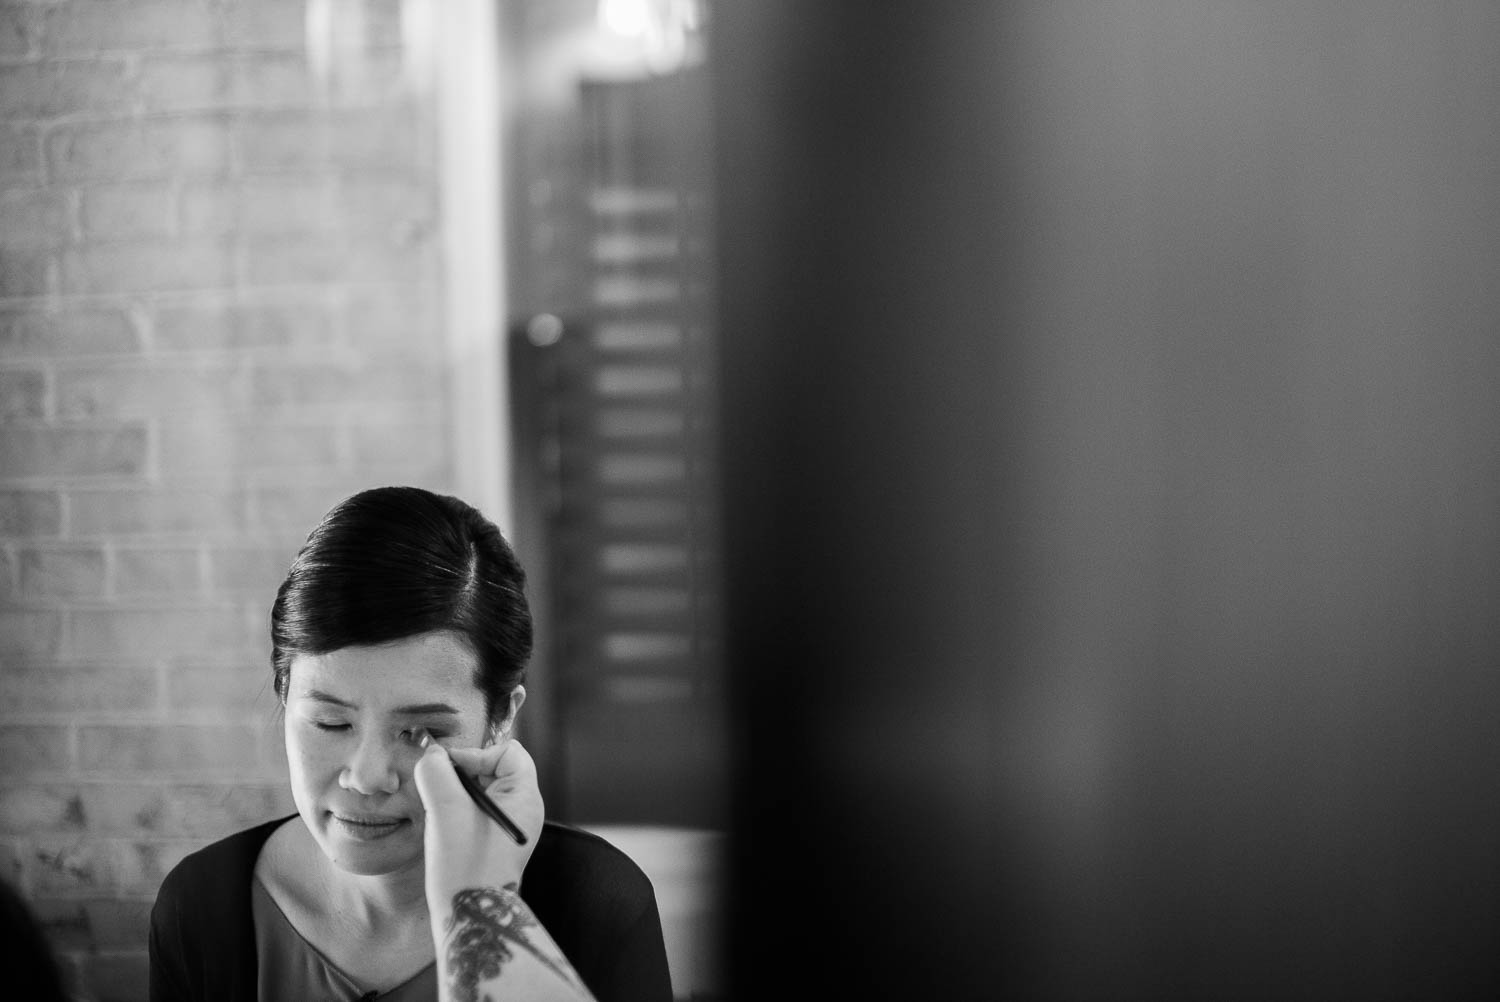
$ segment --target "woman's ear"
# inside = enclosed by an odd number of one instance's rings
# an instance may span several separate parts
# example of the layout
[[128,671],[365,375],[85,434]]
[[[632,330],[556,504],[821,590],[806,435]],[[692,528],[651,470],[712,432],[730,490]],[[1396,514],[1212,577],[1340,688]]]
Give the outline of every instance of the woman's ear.
[[523,685],[518,684],[511,692],[509,699],[506,714],[500,719],[493,723],[490,736],[492,742],[501,740],[511,736],[521,707],[524,703],[526,696],[526,691]]

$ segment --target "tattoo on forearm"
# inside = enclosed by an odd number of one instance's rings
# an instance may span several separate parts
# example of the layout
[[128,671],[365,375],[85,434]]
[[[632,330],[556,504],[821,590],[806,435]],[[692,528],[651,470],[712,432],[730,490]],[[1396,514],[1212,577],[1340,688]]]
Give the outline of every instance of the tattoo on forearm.
[[577,977],[561,956],[549,956],[542,945],[533,941],[529,931],[540,926],[519,896],[515,883],[502,888],[468,888],[454,894],[451,917],[447,924],[448,944],[446,958],[453,993],[457,1002],[480,1002],[479,985],[499,977],[505,965],[514,959],[516,948],[526,951],[568,983],[579,984]]

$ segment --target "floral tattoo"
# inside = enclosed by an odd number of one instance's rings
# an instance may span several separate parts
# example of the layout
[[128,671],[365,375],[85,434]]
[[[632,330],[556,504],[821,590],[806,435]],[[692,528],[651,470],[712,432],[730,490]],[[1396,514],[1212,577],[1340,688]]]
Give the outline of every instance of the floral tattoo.
[[515,958],[517,949],[526,951],[567,982],[578,985],[577,977],[560,955],[555,957],[543,952],[542,944],[533,941],[530,931],[541,927],[520,897],[514,883],[501,888],[466,888],[453,896],[452,915],[447,925],[448,943],[446,958],[455,999],[459,1002],[481,1002],[480,985],[499,976],[504,966]]

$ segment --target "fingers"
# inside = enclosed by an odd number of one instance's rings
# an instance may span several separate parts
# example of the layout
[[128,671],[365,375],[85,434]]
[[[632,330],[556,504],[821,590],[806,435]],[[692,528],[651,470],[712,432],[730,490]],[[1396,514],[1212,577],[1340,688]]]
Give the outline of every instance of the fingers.
[[487,784],[499,779],[506,788],[536,785],[537,776],[535,761],[517,739],[511,738],[503,742],[480,749],[455,748],[447,750],[457,765]]
[[[448,749],[430,740],[413,769],[414,783],[427,813],[424,841],[427,900],[447,904],[456,888],[478,886],[473,881],[482,880],[490,887],[519,881],[545,822],[545,805],[536,784],[535,765],[529,754],[514,741],[499,749]],[[467,776],[484,769],[480,782],[489,799],[526,837],[516,838],[509,827],[484,816],[483,807],[476,807],[459,778],[459,768]]]
[[503,741],[480,748],[471,748],[457,747],[448,749],[450,755],[458,766],[470,774],[487,781],[496,774],[498,764],[504,753],[509,741]]
[[425,810],[430,812],[438,805],[467,802],[467,794],[457,778],[447,751],[436,742],[430,742],[413,770],[414,781]]

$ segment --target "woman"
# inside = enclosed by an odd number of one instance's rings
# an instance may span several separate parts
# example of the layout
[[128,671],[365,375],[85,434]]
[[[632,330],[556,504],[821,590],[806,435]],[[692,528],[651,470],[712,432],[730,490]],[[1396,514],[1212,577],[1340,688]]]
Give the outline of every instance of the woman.
[[[464,502],[407,486],[365,490],[336,506],[310,534],[279,590],[271,614],[273,675],[284,712],[285,741],[296,813],[231,836],[185,858],[165,879],[152,912],[150,997],[156,1002],[183,1000],[467,1000],[504,997],[670,1002],[671,991],[659,916],[650,881],[622,852],[592,834],[544,820],[533,761],[511,734],[526,695],[523,680],[532,642],[524,573],[496,527]],[[529,836],[521,845],[477,809],[458,782],[454,765],[478,777],[490,796]]]

